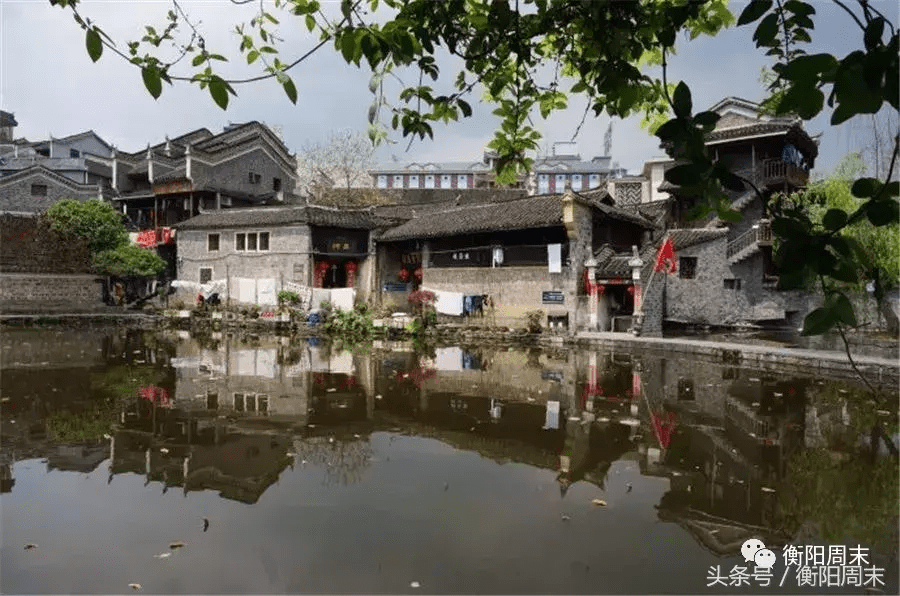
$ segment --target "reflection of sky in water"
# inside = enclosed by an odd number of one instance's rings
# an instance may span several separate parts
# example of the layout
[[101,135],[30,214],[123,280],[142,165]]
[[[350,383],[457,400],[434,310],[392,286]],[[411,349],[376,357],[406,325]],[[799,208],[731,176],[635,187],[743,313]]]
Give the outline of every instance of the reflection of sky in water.
[[[644,356],[638,373],[625,353],[617,356],[445,348],[429,356],[397,352],[374,358],[263,338],[257,342],[222,341],[215,349],[184,341],[174,347],[172,369],[146,364],[166,359],[106,339],[116,388],[127,379],[120,369],[130,357],[137,382],[160,384],[179,396],[174,407],[154,411],[150,402],[129,406],[125,427],[162,434],[116,434],[116,473],[110,480],[107,443],[85,451],[36,443],[29,448],[50,459],[47,465],[8,448],[10,426],[4,422],[4,457],[20,459],[10,470],[16,484],[0,501],[4,538],[0,553],[2,592],[122,592],[130,582],[142,583],[144,593],[402,592],[417,580],[423,593],[705,593],[708,565],[738,565],[741,555],[714,556],[709,527],[721,528],[721,536],[747,533],[741,524],[768,524],[781,495],[785,453],[799,453],[804,444],[823,444],[857,416],[841,386],[819,381],[796,382],[738,369]],[[69,405],[93,398],[99,369],[74,368],[42,372],[4,369],[2,393],[14,397],[6,411],[31,425],[28,403],[44,404],[51,412],[60,407],[59,386],[78,378],[66,396]],[[255,403],[254,411],[234,412],[234,392]],[[188,545],[166,559],[154,559],[175,539]],[[144,448],[152,446],[149,479]],[[608,503],[601,509],[590,504],[599,497]],[[21,549],[28,542],[40,545],[34,552]],[[202,532],[202,518],[210,518],[209,532]],[[190,491],[181,490],[186,472]]]

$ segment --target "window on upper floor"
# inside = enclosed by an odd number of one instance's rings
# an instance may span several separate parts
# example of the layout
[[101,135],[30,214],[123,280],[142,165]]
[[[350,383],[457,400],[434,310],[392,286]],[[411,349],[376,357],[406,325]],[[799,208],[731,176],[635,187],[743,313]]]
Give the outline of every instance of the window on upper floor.
[[269,232],[260,232],[259,235],[258,250],[263,251],[269,251]]
[[257,184],[261,182],[261,175],[253,172],[249,172],[248,177],[248,182],[252,184]]
[[248,233],[237,233],[235,236],[235,251],[268,251],[270,247],[270,232],[250,232]]
[[723,282],[724,289],[731,290],[739,291],[741,288],[741,279],[724,279]]
[[237,233],[235,236],[235,251],[242,251],[246,250],[246,234],[242,233]]
[[387,186],[387,176],[385,175],[379,175],[377,179],[377,187],[380,188],[386,188]]
[[417,175],[413,175],[409,176],[409,187],[412,188],[418,188],[419,186],[419,176]]
[[468,175],[466,174],[459,174],[458,177],[457,187],[460,188],[467,188],[468,186]]
[[451,186],[451,176],[449,175],[441,175],[440,180],[440,188],[450,188]]
[[47,196],[47,192],[48,188],[46,184],[31,184],[31,196]]
[[695,279],[698,261],[697,257],[679,257],[679,277],[683,279]]
[[220,235],[216,233],[217,234],[208,234],[207,239],[208,237],[208,252],[213,252],[219,250],[219,245]]
[[273,178],[273,190],[277,192],[282,190],[282,183],[281,179],[276,177],[277,178]]
[[81,157],[81,153],[76,149],[70,149],[70,157],[73,158],[79,158]]
[[396,188],[403,188],[404,184],[403,183],[403,176],[401,175],[394,175],[393,178],[393,187]]

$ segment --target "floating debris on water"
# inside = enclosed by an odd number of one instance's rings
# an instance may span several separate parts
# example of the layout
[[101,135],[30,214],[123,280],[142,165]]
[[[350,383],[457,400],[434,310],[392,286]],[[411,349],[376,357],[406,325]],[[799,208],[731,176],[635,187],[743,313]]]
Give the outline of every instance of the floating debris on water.
[[155,555],[154,554],[154,558],[161,559],[165,558],[169,558],[172,554],[171,552],[166,552]]
[[24,550],[32,550],[37,548],[37,544],[29,543],[28,543],[24,545]]
[[204,517],[203,520],[203,532],[205,532],[208,530],[209,524],[210,523],[208,519]]
[[561,520],[563,521],[567,521],[571,520],[571,517],[569,515],[563,514],[561,516]]
[[169,548],[173,550],[181,548],[185,546],[185,543],[184,543],[180,541],[178,541],[170,543]]
[[336,392],[337,390],[337,388],[329,388],[325,391],[330,392]]
[[375,395],[375,399],[377,400],[381,400],[382,399],[382,395]]
[[629,482],[630,483],[626,483],[626,492],[631,492],[633,487],[631,483]]
[[592,499],[592,504],[599,507],[606,507],[608,503],[604,500],[600,499]]
[[169,452],[170,451],[166,448],[160,448],[160,453],[164,454],[168,454]]
[[354,434],[353,437],[357,439],[361,438],[361,435],[357,434]]
[[410,584],[410,587],[413,588],[418,588],[420,587],[420,583],[416,581],[412,581]]
[[130,588],[134,591],[138,591],[142,589],[142,585],[138,583],[131,583],[127,585]]
[[769,487],[762,487],[761,491],[771,493],[777,492],[773,489]]

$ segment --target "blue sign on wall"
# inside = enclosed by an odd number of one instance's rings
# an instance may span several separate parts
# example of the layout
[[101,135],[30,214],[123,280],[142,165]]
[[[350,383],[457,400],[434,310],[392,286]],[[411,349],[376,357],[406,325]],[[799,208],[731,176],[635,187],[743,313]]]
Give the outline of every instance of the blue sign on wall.
[[563,292],[559,291],[542,291],[542,304],[564,304],[564,296]]
[[408,292],[408,285],[405,283],[384,283],[384,292]]

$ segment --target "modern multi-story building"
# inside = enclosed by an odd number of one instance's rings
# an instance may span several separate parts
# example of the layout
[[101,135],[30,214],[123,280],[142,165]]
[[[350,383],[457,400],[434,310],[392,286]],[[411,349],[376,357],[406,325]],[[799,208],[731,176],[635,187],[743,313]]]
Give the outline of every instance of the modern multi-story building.
[[[472,189],[492,188],[497,186],[494,173],[497,156],[496,152],[486,151],[481,161],[469,162],[420,162],[383,164],[371,171],[373,185],[377,188]],[[587,161],[582,160],[574,143],[554,143],[552,155],[536,158],[532,172],[528,175],[521,175],[514,188],[528,188],[531,194],[550,194],[562,192],[569,183],[574,191],[597,188],[605,185],[609,178],[623,175],[624,171],[611,163],[611,157],[599,156]]]

